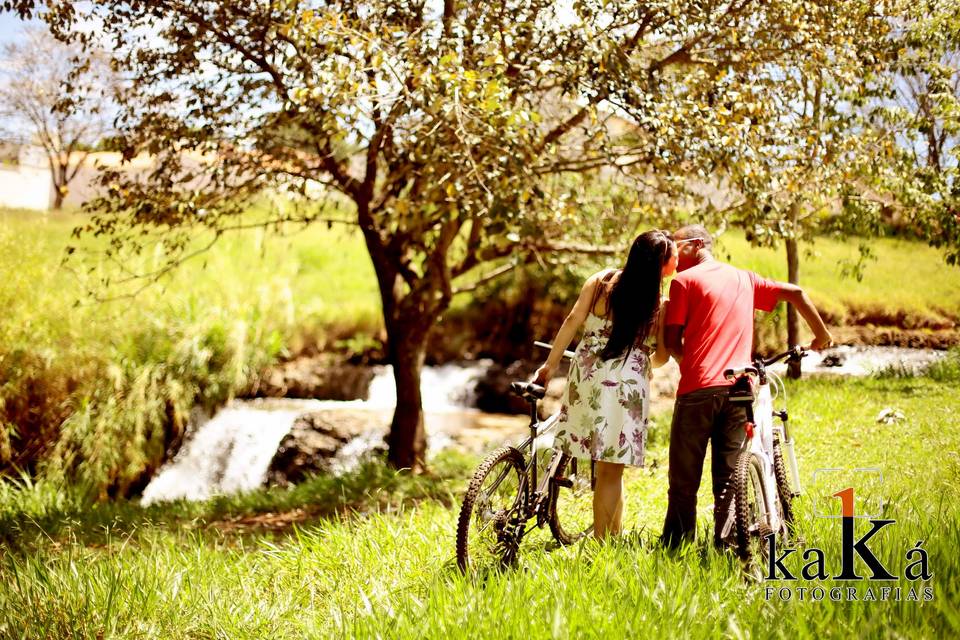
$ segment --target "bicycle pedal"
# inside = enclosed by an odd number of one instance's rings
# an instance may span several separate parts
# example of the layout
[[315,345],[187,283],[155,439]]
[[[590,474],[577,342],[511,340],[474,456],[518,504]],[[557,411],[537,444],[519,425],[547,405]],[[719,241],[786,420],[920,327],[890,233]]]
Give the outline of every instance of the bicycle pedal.
[[573,480],[566,478],[554,478],[554,482],[558,485],[565,488],[573,488]]

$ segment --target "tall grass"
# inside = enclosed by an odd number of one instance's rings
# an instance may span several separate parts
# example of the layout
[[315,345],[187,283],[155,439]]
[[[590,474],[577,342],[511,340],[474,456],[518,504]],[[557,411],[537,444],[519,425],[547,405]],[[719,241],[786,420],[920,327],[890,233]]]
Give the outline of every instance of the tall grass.
[[[72,228],[84,219],[78,214],[40,214],[23,211],[0,211],[0,302],[5,314],[0,327],[0,472],[23,471],[80,482],[94,498],[135,493],[181,437],[192,406],[218,406],[239,391],[266,365],[284,353],[327,350],[345,341],[359,349],[372,344],[383,332],[374,272],[359,234],[347,228],[317,226],[302,230],[287,227],[280,233],[253,230],[224,237],[214,247],[135,296],[98,304],[83,295],[86,287],[117,266],[88,261],[89,273],[75,261],[62,265]],[[839,319],[875,307],[917,318],[922,326],[960,315],[960,281],[931,248],[887,239],[875,244],[879,262],[869,265],[864,282],[839,279],[838,262],[855,254],[853,247],[826,239],[814,245],[821,256],[804,262],[803,279],[820,305]],[[531,274],[478,290],[474,297],[458,298],[445,319],[448,328],[447,355],[484,352],[491,338],[502,343],[497,355],[514,355],[516,341],[551,334],[576,295],[582,274],[601,265],[584,263],[530,289]],[[783,278],[783,257],[771,250],[752,249],[735,233],[724,236],[720,256],[729,251],[732,263]],[[147,271],[162,265],[163,253],[149,252],[122,268]],[[86,249],[95,248],[100,240],[89,240]]]
[[[787,638],[945,638],[960,634],[960,511],[956,497],[960,486],[960,430],[956,419],[960,406],[957,384],[917,378],[855,381],[813,380],[790,385],[790,406],[806,494],[797,504],[799,533],[806,546],[824,549],[832,576],[840,570],[840,522],[815,516],[813,506],[841,487],[811,482],[816,469],[878,467],[884,472],[883,484],[856,485],[858,504],[882,504],[882,516],[896,520],[869,545],[899,578],[895,583],[816,581],[754,583],[743,579],[737,563],[702,542],[674,555],[655,545],[666,504],[666,446],[650,451],[648,469],[628,472],[625,523],[634,533],[622,542],[597,546],[590,541],[558,549],[540,531],[523,551],[518,567],[478,578],[459,575],[452,560],[457,504],[473,461],[457,456],[440,456],[430,477],[409,477],[372,464],[345,478],[319,477],[293,490],[272,489],[198,504],[176,503],[137,511],[137,505],[120,500],[77,512],[56,488],[35,488],[2,495],[4,530],[11,532],[0,552],[0,637],[186,637],[274,638],[335,637],[428,638],[493,637],[568,638],[592,637]],[[856,587],[859,601],[847,602],[766,599],[765,587]],[[904,554],[920,540],[929,554],[932,579],[924,584],[903,580]],[[703,483],[698,510],[702,541],[710,524],[710,488]],[[878,595],[881,586],[902,588],[901,601],[863,601],[868,586]],[[877,423],[876,414],[888,405],[898,408],[906,417],[898,424]],[[906,601],[909,587],[933,587],[933,601]],[[798,553],[784,563],[799,570]],[[861,520],[858,537],[869,529]]]
[[[83,219],[78,215],[53,215],[0,211],[0,259],[4,276],[0,290],[6,320],[0,326],[0,468],[19,468],[53,478],[65,477],[87,486],[94,496],[122,495],[136,489],[162,460],[167,447],[179,440],[194,405],[213,407],[226,401],[285,349],[300,348],[309,340],[322,350],[339,336],[378,331],[379,314],[369,261],[357,236],[320,228],[284,236],[255,231],[224,238],[212,251],[190,262],[133,297],[98,303],[84,295],[84,284],[107,269],[106,264],[86,263],[93,271],[77,273],[78,263],[62,264],[72,228]],[[133,271],[154,269],[161,256],[148,255],[125,267]],[[329,286],[333,278],[343,287]]]

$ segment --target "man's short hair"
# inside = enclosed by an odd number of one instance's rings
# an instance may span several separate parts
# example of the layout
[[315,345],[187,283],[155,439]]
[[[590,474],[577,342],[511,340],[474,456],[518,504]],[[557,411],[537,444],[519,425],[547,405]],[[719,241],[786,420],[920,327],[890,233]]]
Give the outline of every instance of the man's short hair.
[[681,227],[673,234],[676,240],[697,238],[702,239],[706,248],[712,248],[713,244],[713,239],[711,235],[703,225],[697,224],[692,224]]

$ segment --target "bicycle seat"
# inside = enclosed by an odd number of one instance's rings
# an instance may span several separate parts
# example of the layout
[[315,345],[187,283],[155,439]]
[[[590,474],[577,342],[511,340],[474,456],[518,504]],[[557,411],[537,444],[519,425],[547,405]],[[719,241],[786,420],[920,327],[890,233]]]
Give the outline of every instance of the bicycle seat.
[[512,382],[510,385],[510,390],[515,394],[520,396],[526,400],[540,400],[545,396],[546,392],[545,387],[528,382]]
[[728,394],[729,400],[734,403],[745,403],[749,404],[753,402],[754,398],[753,387],[750,378],[742,374],[730,388]]

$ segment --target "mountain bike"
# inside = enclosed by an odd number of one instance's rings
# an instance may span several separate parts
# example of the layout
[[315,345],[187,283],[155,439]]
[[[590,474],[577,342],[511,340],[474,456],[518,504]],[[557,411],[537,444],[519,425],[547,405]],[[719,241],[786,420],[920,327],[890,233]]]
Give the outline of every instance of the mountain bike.
[[477,570],[487,566],[508,566],[515,562],[522,542],[531,532],[547,525],[554,538],[562,545],[572,544],[593,531],[592,493],[594,486],[593,465],[565,454],[553,447],[554,432],[559,420],[559,413],[542,421],[538,420],[538,404],[545,394],[545,388],[529,382],[512,382],[510,390],[528,402],[530,435],[519,445],[502,447],[489,454],[476,470],[468,486],[458,518],[456,549],[457,564],[461,571]]
[[[768,359],[758,358],[750,365],[725,370],[726,379],[734,381],[729,393],[731,403],[745,406],[747,417],[745,427],[746,437],[736,464],[732,481],[735,505],[736,546],[739,557],[747,565],[755,558],[766,558],[768,549],[766,537],[772,533],[786,538],[793,534],[793,500],[802,493],[793,440],[788,429],[788,414],[786,408],[786,389],[780,377],[767,368],[780,361],[799,361],[807,353],[802,347],[796,346],[790,350]],[[774,401],[782,392],[784,408],[775,411]],[[779,425],[774,424],[774,417],[779,418]]]

